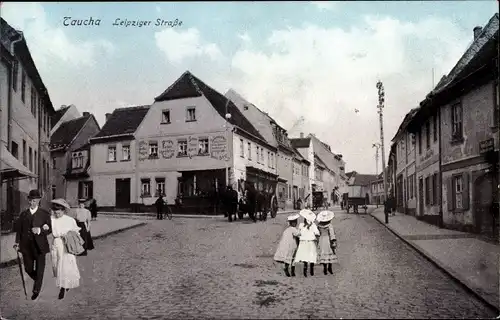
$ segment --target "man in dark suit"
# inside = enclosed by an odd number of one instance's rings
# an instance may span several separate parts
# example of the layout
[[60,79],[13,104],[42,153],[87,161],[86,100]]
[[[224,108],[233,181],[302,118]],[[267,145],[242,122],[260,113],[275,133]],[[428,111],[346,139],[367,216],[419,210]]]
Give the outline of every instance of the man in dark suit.
[[14,249],[19,250],[22,254],[26,272],[34,281],[33,294],[31,298],[34,301],[39,295],[42,285],[46,261],[46,254],[49,253],[50,249],[47,237],[52,231],[50,213],[46,210],[39,208],[41,197],[38,190],[31,190],[28,196],[28,200],[30,205],[29,209],[22,211],[15,225],[16,237]]

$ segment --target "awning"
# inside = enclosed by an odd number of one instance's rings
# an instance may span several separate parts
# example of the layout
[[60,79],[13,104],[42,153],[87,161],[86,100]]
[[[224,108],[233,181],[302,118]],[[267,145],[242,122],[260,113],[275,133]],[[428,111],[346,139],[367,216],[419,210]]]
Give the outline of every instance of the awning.
[[1,146],[0,155],[1,159],[0,164],[0,174],[2,181],[13,178],[28,177],[32,177],[36,178],[38,176],[33,173],[27,168],[7,150],[6,146],[2,144]]

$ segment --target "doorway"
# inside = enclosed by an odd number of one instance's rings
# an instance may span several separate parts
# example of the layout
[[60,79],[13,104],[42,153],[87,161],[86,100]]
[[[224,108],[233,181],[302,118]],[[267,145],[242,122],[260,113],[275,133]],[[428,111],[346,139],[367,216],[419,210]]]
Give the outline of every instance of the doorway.
[[130,178],[126,178],[122,179],[116,179],[115,185],[116,189],[116,208],[129,208],[130,206]]
[[418,196],[419,206],[419,216],[423,216],[424,214],[424,192],[423,179],[421,176],[419,179],[418,194],[420,195]]
[[498,202],[498,192],[496,186],[496,180],[492,173],[490,172],[481,176],[476,179],[473,186],[474,190],[474,224],[476,232],[489,238],[492,239],[498,240],[498,209],[493,205]]

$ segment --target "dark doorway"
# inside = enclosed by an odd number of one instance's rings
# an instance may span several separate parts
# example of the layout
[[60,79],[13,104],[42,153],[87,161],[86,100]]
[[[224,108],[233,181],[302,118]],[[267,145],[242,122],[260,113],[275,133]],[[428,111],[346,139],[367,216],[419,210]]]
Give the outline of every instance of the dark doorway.
[[130,178],[127,178],[123,179],[116,179],[116,208],[129,208],[130,206]]
[[498,200],[498,195],[496,185],[496,180],[492,173],[488,173],[479,177],[478,177],[474,183],[474,221],[476,232],[481,234],[489,238],[497,240],[498,238],[498,210],[494,205]]
[[419,178],[418,200],[419,202],[419,216],[421,216],[421,218],[424,214],[424,193],[423,178]]

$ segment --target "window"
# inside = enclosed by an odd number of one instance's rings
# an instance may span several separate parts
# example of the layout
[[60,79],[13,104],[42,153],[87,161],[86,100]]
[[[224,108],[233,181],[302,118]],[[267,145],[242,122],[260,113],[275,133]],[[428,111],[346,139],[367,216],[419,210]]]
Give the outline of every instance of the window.
[[12,72],[12,87],[14,91],[17,91],[17,84],[18,78],[19,64],[17,60],[16,59],[13,63]]
[[260,150],[258,146],[256,146],[256,159],[257,163],[260,163]]
[[418,134],[418,144],[419,154],[422,154],[422,138],[421,129],[419,129]]
[[463,136],[462,115],[462,106],[461,102],[454,104],[451,109],[452,121],[451,120],[452,126],[452,139],[461,139]]
[[40,116],[42,124],[41,126],[44,131],[46,130],[45,123],[44,118],[45,120],[45,112],[42,105],[41,107],[40,105]]
[[248,142],[248,159],[250,160],[252,159],[251,150],[251,142]]
[[244,157],[244,143],[243,139],[240,139],[240,157]]
[[415,179],[415,175],[414,174],[410,176],[410,198],[414,198],[415,196],[415,182],[414,184]]
[[434,173],[432,177],[432,189],[433,193],[432,198],[432,204],[434,205],[438,205],[438,192],[439,188],[438,183],[438,177],[437,173]]
[[20,159],[17,157],[19,157],[18,152],[18,144],[16,142],[12,141],[11,149],[11,153],[16,159]]
[[200,155],[204,155],[209,154],[209,139],[207,138],[202,138],[200,139],[199,140],[199,148],[198,152]]
[[156,142],[150,142],[149,145],[149,157],[152,158],[158,158],[158,143]]
[[407,193],[407,188],[406,179],[403,179],[403,194],[405,202],[406,202],[408,198]]
[[271,168],[272,166],[271,161],[272,163],[271,159],[271,155],[270,151],[267,152],[268,156],[268,167]]
[[35,88],[32,84],[31,91],[31,111],[34,116],[36,115],[36,101],[37,103],[36,90]]
[[425,179],[425,203],[426,205],[430,205],[430,193],[431,195],[430,188],[431,188],[429,176],[428,175]]
[[116,146],[108,146],[108,162],[115,162],[116,160]]
[[34,173],[37,174],[38,174],[38,164],[37,160],[38,160],[37,156],[37,152],[35,149],[34,154]]
[[82,186],[83,186],[82,191],[82,198],[87,199],[89,198],[89,184],[87,183],[83,183]]
[[56,199],[56,185],[52,185],[51,188],[52,196],[52,200]]
[[23,103],[25,102],[25,98],[26,84],[26,74],[23,70],[22,72],[22,76],[21,89],[21,99]]
[[170,110],[163,110],[162,113],[162,122],[160,123],[165,124],[169,124],[171,122],[170,117]]
[[151,196],[150,187],[150,179],[141,179],[141,196],[146,197],[147,197]]
[[73,152],[72,163],[72,168],[76,169],[79,168],[83,168],[83,156],[82,152],[75,152],[74,154]]
[[33,171],[33,158],[32,160],[33,155],[33,151],[31,147],[29,147],[29,152],[28,156],[29,160],[29,167],[30,171]]
[[187,156],[187,141],[185,140],[179,140],[178,143],[178,148],[179,146],[178,152],[178,156]]
[[438,114],[436,114],[433,119],[433,138],[434,142],[436,142],[438,138]]
[[454,197],[454,208],[457,209],[463,209],[463,177],[461,176],[457,176],[453,177]]
[[160,195],[165,196],[165,178],[156,178],[156,191],[155,196],[157,196],[158,197]]
[[186,121],[196,121],[196,118],[195,107],[189,107],[188,109],[187,107]]
[[27,147],[26,142],[27,141],[23,140],[23,165],[26,166],[27,166]]
[[126,161],[130,160],[130,146],[128,145],[123,145],[122,148],[122,161]]
[[264,164],[264,150],[261,146],[260,151],[260,155],[261,159],[260,159],[262,164]]
[[56,158],[54,158],[56,157],[52,158],[52,168],[56,168]]
[[431,144],[431,140],[430,125],[430,121],[429,119],[426,123],[425,127],[426,133],[426,145],[427,149],[429,149]]

